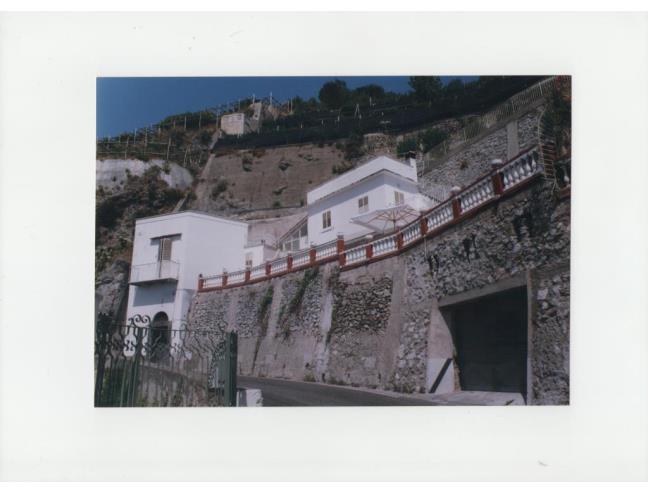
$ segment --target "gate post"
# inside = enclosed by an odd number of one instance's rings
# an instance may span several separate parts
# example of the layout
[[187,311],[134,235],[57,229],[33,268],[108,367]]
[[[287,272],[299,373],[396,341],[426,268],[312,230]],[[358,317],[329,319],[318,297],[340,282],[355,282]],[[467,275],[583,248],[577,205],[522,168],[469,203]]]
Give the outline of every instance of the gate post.
[[234,407],[236,406],[237,393],[237,362],[238,338],[237,333],[233,332],[226,333],[225,362],[224,400],[225,406]]

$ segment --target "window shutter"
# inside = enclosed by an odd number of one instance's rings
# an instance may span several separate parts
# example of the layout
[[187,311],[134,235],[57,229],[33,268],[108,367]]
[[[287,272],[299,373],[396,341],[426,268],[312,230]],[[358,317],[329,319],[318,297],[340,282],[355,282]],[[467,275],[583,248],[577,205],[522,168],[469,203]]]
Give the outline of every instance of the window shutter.
[[171,238],[160,238],[159,255],[159,261],[171,260],[171,254],[172,242]]

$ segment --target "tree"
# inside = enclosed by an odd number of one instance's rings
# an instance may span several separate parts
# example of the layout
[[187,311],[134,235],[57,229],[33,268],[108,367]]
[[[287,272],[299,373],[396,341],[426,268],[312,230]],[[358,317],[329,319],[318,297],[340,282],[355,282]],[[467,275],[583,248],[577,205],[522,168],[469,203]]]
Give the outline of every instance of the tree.
[[335,79],[334,81],[326,82],[319,91],[319,99],[328,109],[339,109],[350,99],[350,92],[343,80]]
[[385,91],[384,88],[376,84],[371,84],[363,86],[357,88],[353,91],[355,96],[361,101],[367,100],[371,98],[373,102],[383,99],[385,95]]
[[444,91],[445,97],[447,101],[451,103],[455,103],[463,97],[465,90],[464,82],[460,79],[454,79],[445,86]]
[[428,76],[411,76],[408,82],[414,93],[416,99],[421,102],[426,102],[431,105],[433,102],[437,102],[442,96],[443,88],[440,77]]

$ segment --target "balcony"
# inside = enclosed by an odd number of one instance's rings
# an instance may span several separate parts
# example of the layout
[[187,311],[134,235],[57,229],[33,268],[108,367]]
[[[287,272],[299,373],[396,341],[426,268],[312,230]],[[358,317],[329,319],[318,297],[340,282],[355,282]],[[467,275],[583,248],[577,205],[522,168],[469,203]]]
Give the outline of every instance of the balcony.
[[169,260],[162,260],[157,262],[132,266],[131,270],[130,285],[143,285],[161,282],[177,282],[179,269],[179,264]]

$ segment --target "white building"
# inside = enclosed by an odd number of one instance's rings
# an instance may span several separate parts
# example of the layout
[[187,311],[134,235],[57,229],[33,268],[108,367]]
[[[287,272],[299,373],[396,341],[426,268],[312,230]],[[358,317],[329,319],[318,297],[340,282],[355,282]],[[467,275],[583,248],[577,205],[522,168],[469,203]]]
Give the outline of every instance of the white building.
[[416,165],[414,159],[406,163],[384,156],[380,156],[337,177],[311,190],[307,195],[308,218],[307,222],[308,242],[319,245],[336,239],[339,234],[343,234],[347,241],[372,233],[387,232],[391,217],[394,227],[413,220],[421,211],[432,208],[436,202],[419,193]]
[[230,135],[234,135],[239,136],[245,133],[245,113],[230,113],[232,114],[223,115],[221,119],[221,129],[225,134]]
[[240,269],[245,260],[244,251],[247,241],[248,223],[226,219],[199,212],[188,211],[138,219],[135,226],[127,315],[127,319],[137,314],[146,315],[159,324],[170,324],[171,328],[179,327],[188,310],[191,299],[196,291],[199,275],[209,273]]

